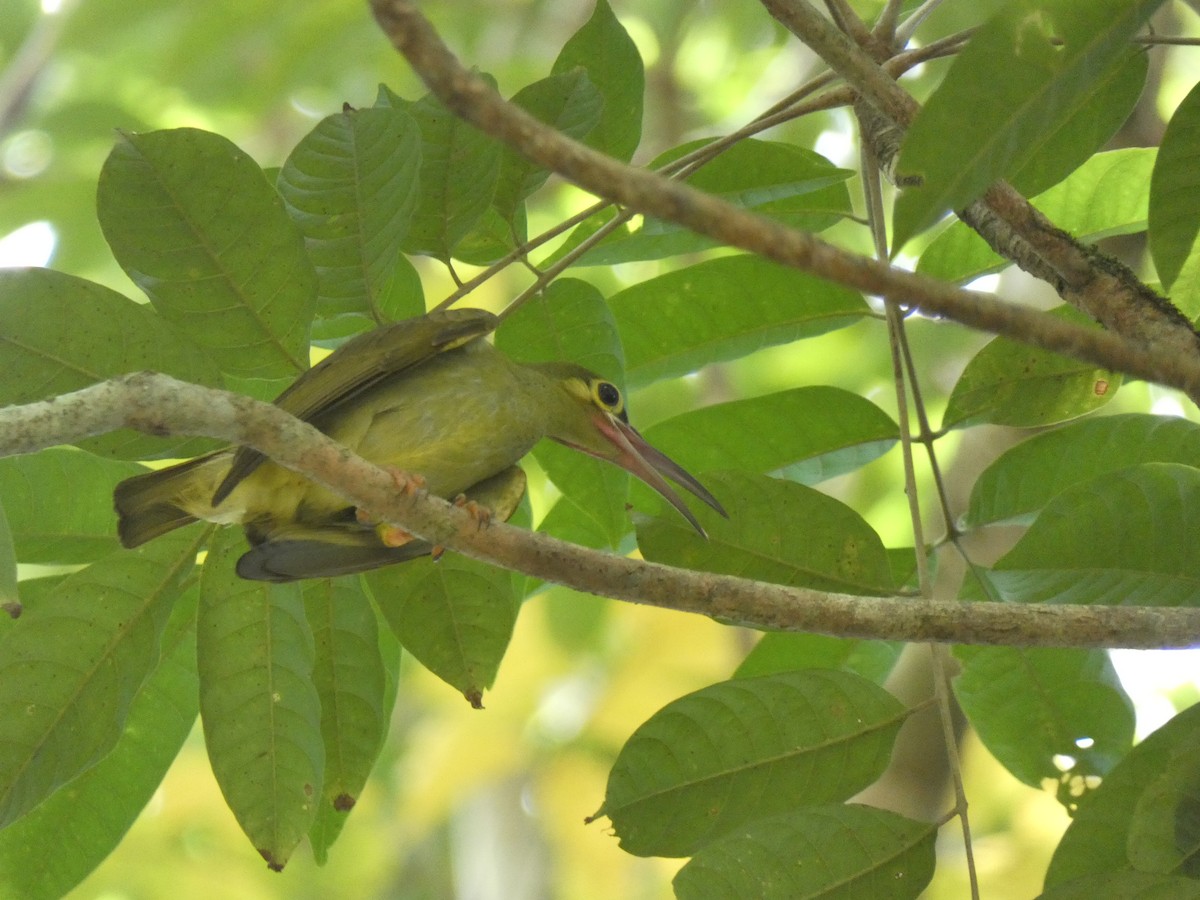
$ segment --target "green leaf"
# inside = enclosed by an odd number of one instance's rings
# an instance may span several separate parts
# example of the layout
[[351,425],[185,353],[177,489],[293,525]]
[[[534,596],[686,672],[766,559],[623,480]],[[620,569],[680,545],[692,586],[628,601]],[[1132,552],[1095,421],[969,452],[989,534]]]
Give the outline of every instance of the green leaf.
[[1164,771],[1148,785],[1137,802],[1129,831],[1128,850],[1130,861],[1139,870],[1164,874],[1177,873],[1196,878],[1200,875],[1200,746],[1189,746],[1173,754]]
[[821,334],[847,326],[872,313],[859,294],[753,256],[739,255],[711,260],[644,281],[611,297],[609,303],[621,331],[630,386],[640,386],[666,378],[687,374],[705,365],[742,357],[763,348]]
[[32,607],[0,639],[0,802],[0,824],[9,824],[108,754],[119,740],[135,695],[158,661],[160,639],[184,578],[193,571],[197,544],[196,536],[169,535],[134,553],[121,552],[105,558],[57,583],[45,601]]
[[405,111],[390,106],[347,111],[323,119],[292,151],[279,174],[278,187],[289,213],[304,234],[307,249],[318,275],[317,315],[327,318],[345,314],[366,314],[377,322],[421,314],[425,308],[398,309],[393,293],[411,302],[413,295],[395,283],[400,249],[417,202],[422,132]]
[[532,298],[505,320],[496,332],[496,346],[518,362],[568,362],[580,365],[614,382],[620,390],[624,388],[624,354],[617,325],[602,294],[589,283],[574,278],[558,278],[544,292]]
[[[526,86],[511,98],[511,102],[528,112],[540,121],[577,140],[581,140],[601,122],[604,100],[599,90],[589,79],[585,70],[581,68],[552,75]],[[502,219],[516,227],[519,208],[524,200],[544,184],[550,172],[505,146],[493,203]]]
[[385,704],[389,681],[381,651],[375,611],[358,578],[311,579],[302,585],[306,617],[313,632],[316,654],[312,679],[321,703],[321,729],[325,747],[324,783],[320,811],[310,837],[317,860],[322,860],[362,791],[385,741],[392,708]]
[[644,68],[641,58],[631,38],[615,16],[607,0],[596,0],[592,16],[564,45],[552,68],[554,74],[568,73],[578,68],[585,70],[589,79],[603,97],[603,111],[598,125],[589,132],[586,143],[593,148],[624,161],[630,160],[640,141],[645,87]]
[[1130,116],[1142,93],[1148,70],[1149,54],[1144,47],[1128,46],[1116,52],[1113,63],[1084,85],[1071,113],[1065,118],[1052,124],[1053,128],[1045,134],[1039,146],[1021,151],[1023,163],[1006,178],[1017,191],[1027,196],[1040,194],[1058,183],[1087,162],[1108,143]]
[[1200,469],[1171,463],[1147,463],[1104,475],[1061,491],[1051,502],[1008,554],[998,561],[988,576],[1001,598],[1008,601],[1122,605],[1189,606],[1200,604],[1200,556],[1195,553],[1194,536],[1200,532]]
[[[895,247],[900,247],[945,212],[969,206],[993,181],[1023,172],[1035,190],[1054,182],[1087,158],[1105,139],[1098,126],[1113,130],[1125,117],[1093,112],[1108,105],[1128,108],[1136,96],[1127,85],[1137,79],[1112,70],[1131,66],[1129,42],[1161,0],[1095,0],[1084,5],[1070,0],[1013,0],[979,29],[918,115],[907,134],[897,167],[900,174],[922,176],[923,186],[905,190],[897,201],[895,215]],[[1041,162],[1031,163],[1041,153]]]
[[[10,616],[21,609],[18,585],[18,562],[11,527],[4,506],[0,502],[0,614],[6,613]],[[5,495],[0,491],[0,497]]]
[[111,507],[113,486],[122,479],[144,473],[147,469],[137,464],[103,459],[81,451],[65,448],[51,448],[38,453],[0,459],[0,494],[9,512],[9,523],[18,558],[23,562],[47,564],[92,562],[119,549]]
[[[569,361],[587,367],[624,389],[624,355],[616,324],[603,296],[590,283],[566,278],[555,281],[543,294],[526,303],[501,326],[496,335],[497,346],[519,362]],[[533,452],[539,464],[565,496],[541,525],[540,529],[561,538],[596,547],[615,548],[632,527],[625,507],[628,497],[629,475],[619,467],[550,442],[542,442]]]
[[420,167],[418,178],[419,194],[408,232],[401,245],[406,253],[430,255],[447,262],[461,241],[469,234],[491,206],[500,170],[502,145],[446,109],[432,93],[415,102],[405,100],[382,87],[376,106],[406,111],[416,122],[421,132]]
[[[1032,204],[1058,226],[1081,240],[1094,241],[1107,237],[1138,232],[1147,228],[1149,204],[1145,183],[1151,177],[1158,151],[1154,148],[1127,148],[1095,154],[1063,181],[1032,199]],[[979,234],[962,222],[954,221],[934,239],[922,254],[917,266],[917,272],[948,281],[965,282],[1006,267],[1012,263],[993,251]]]
[[277,585],[241,580],[234,573],[234,561],[245,549],[244,539],[233,528],[217,532],[202,572],[197,638],[197,659],[200,678],[200,710],[212,771],[240,827],[272,869],[281,869],[313,823],[323,790],[324,746],[322,738],[320,697],[313,684],[314,643],[298,584]]
[[829,671],[804,671],[717,683],[673,701],[640,726],[621,750],[610,774],[604,804],[595,816],[608,816],[624,850],[639,856],[687,856],[754,821],[804,806],[844,801],[874,781],[886,767],[896,734],[906,715],[905,707],[878,686],[851,674]]
[[[853,212],[844,181],[854,173],[837,167],[816,152],[784,143],[745,138],[687,177],[687,183],[743,208],[753,210],[789,226],[810,231],[822,231]],[[609,265],[633,261],[658,259],[685,253],[692,253],[720,245],[717,241],[673,223],[651,218],[636,217],[625,223],[574,262],[574,266]],[[611,221],[615,213],[608,207],[582,223],[546,262],[555,262]],[[649,168],[657,169],[712,142],[703,139],[675,148],[654,161]]]
[[1149,216],[1149,243],[1152,256],[1164,288],[1170,290],[1176,305],[1184,309],[1190,319],[1200,313],[1200,219],[1195,210],[1195,199],[1200,188],[1196,163],[1200,155],[1200,85],[1192,89],[1176,110],[1166,128],[1150,183]]
[[1187,877],[1159,875],[1129,870],[1091,875],[1069,881],[1050,888],[1040,894],[1038,900],[1200,900],[1200,883]]
[[368,572],[364,576],[378,609],[404,648],[441,679],[464,694],[474,705],[479,703],[483,690],[491,686],[512,634],[519,606],[514,589],[512,576],[506,571],[449,553],[436,563],[426,557]]
[[1046,877],[1046,889],[1069,885],[1074,879],[1107,874],[1118,876],[1132,868],[1129,839],[1137,808],[1144,795],[1170,767],[1173,759],[1192,758],[1200,746],[1200,706],[1192,706],[1179,714],[1132,749],[1126,758],[1109,773],[1099,787],[1085,798],[1054,853]]
[[1041,509],[1065,489],[1143,462],[1172,462],[1190,465],[1200,460],[1200,426],[1182,418],[1141,414],[1123,414],[1082,420],[1032,437],[1005,452],[980,475],[972,490],[966,521],[971,527],[1009,521],[1024,523],[1032,521]]
[[724,468],[777,475],[809,485],[852,471],[886,453],[898,440],[898,426],[877,406],[855,394],[835,387],[812,386],[709,406],[671,418],[646,430],[647,440],[670,457],[687,461],[687,467],[702,471]]
[[638,522],[638,545],[646,559],[685,568],[740,576],[780,584],[869,595],[888,592],[892,587],[888,559],[878,534],[851,508],[818,491],[799,484],[751,474],[727,472],[707,475],[704,482],[730,513],[727,521],[703,507],[698,514],[710,537],[701,539],[675,511],[663,509],[663,516]]
[[1059,800],[1069,807],[1078,802],[1078,787],[1092,776],[1103,776],[1130,750],[1134,733],[1134,712],[1105,651],[1097,650],[959,646],[954,651],[964,666],[954,681],[954,690],[966,716],[989,751],[1018,779],[1037,789],[1048,779],[1059,782]]
[[[166,323],[147,305],[139,304],[98,284],[48,269],[0,269],[0,367],[6,374],[0,381],[0,403],[6,405],[33,402],[82,388],[116,375],[142,370],[163,372],[189,382],[221,387],[221,375],[200,348]],[[160,455],[185,454],[204,445],[192,438],[155,438],[125,430],[80,443],[97,454],[133,458],[146,458]]]
[[[156,791],[192,727],[198,708],[195,656],[196,591],[191,591],[175,605],[162,640],[162,657],[132,700],[121,736],[110,753],[19,820],[0,831],[0,895],[35,900],[55,900],[71,890],[112,852]],[[47,852],[47,847],[59,847],[61,852]]]
[[98,193],[99,222],[118,262],[146,293],[165,320],[183,329],[209,352],[223,372],[247,378],[276,378],[308,369],[308,333],[316,295],[316,277],[299,231],[285,213],[282,202],[254,161],[224,137],[197,129],[185,128],[137,134],[122,134],[100,174]]
[[[1076,360],[1001,337],[992,340],[969,361],[953,390],[941,424],[943,429],[984,422],[994,424],[1027,427],[1053,424],[1083,415],[1108,404],[1123,381],[1121,375]],[[1060,306],[1051,314],[1079,324],[1093,324],[1082,314],[1067,306]]]
[[676,874],[673,883],[678,900],[723,900],[734,897],[787,900],[802,897],[856,897],[887,900],[918,897],[934,875],[936,825],[917,822],[885,810],[852,804],[804,809],[757,821],[702,849]]
[[903,648],[903,643],[835,638],[824,635],[776,632],[765,633],[736,670],[733,677],[740,678],[804,669],[838,669],[856,674],[880,685],[894,667]]

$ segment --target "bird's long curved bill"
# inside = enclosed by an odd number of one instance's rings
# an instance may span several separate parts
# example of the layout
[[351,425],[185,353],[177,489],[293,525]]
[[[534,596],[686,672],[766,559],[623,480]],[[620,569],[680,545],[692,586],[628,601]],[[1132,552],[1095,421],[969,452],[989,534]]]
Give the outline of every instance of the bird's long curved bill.
[[679,465],[647,442],[635,428],[618,419],[603,415],[597,422],[598,428],[618,451],[616,456],[609,459],[636,476],[659,493],[687,519],[700,535],[707,537],[706,532],[689,508],[663,477],[669,478],[684,488],[724,517],[728,515],[716,498],[697,480]]

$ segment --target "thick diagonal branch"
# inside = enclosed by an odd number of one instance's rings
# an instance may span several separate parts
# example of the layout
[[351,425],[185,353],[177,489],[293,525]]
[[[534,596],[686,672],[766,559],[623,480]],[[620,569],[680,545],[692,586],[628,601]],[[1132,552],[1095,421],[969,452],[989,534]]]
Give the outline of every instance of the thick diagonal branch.
[[[1142,284],[1128,267],[1057,228],[1007,182],[994,183],[982,198],[958,213],[995,251],[1053,286],[1064,299],[1109,329],[1159,355],[1200,359],[1200,337],[1177,308]],[[871,111],[859,114],[863,139],[869,143],[885,171],[892,171],[903,135],[921,108],[874,59],[805,0],[762,0],[765,8],[851,85]]]
[[1200,398],[1200,361],[1195,354],[1152,353],[1114,334],[1086,329],[1045,314],[892,267],[872,259],[846,252],[813,236],[739,208],[713,196],[645,170],[633,168],[583,146],[503,100],[485,80],[466,70],[446,47],[427,20],[410,0],[372,0],[372,5],[383,30],[439,99],[452,111],[529,158],[603,198],[664,220],[676,222],[724,243],[813,274],[984,331],[1000,334],[1093,364],[1171,386]]
[[1200,609],[1059,606],[956,602],[834,594],[670,567],[587,549],[499,523],[482,529],[472,515],[422,491],[410,496],[396,491],[392,476],[275,406],[235,394],[183,383],[162,374],[142,373],[119,377],[48,401],[0,409],[0,456],[29,452],[126,427],[154,434],[203,435],[248,445],[416,535],[470,557],[593,594],[709,616],[762,629],[811,632],[856,638],[1000,645],[1151,648],[1192,646],[1200,641]]

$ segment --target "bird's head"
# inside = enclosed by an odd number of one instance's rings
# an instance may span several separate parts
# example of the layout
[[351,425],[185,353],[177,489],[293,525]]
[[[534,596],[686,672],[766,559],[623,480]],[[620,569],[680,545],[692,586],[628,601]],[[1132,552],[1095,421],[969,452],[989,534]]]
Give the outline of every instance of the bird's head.
[[668,478],[694,495],[723,516],[728,516],[722,506],[706,488],[674,461],[648,443],[629,423],[622,393],[612,382],[580,366],[556,363],[537,366],[540,371],[555,382],[561,391],[558,401],[546,410],[548,418],[548,436],[565,445],[622,467],[654,489],[676,508],[701,535],[706,536],[706,532],[687,506],[666,480]]

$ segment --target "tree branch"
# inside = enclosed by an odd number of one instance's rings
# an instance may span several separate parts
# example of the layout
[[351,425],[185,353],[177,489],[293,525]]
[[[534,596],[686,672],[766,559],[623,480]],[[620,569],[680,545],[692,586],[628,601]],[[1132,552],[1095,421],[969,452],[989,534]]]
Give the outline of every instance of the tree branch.
[[1003,302],[988,295],[964,290],[842,250],[805,232],[796,231],[683,184],[626,165],[575,142],[502,99],[494,89],[459,63],[410,0],[371,0],[380,26],[433,92],[452,111],[529,158],[601,197],[681,225],[725,243],[830,280],[984,331],[999,334],[1096,365],[1180,389],[1200,398],[1200,354],[1150,353],[1115,334],[1080,327],[1032,309]]
[[[994,183],[982,197],[958,215],[984,238],[994,250],[1051,285],[1069,302],[1109,329],[1161,355],[1200,359],[1200,337],[1177,308],[1142,284],[1128,267],[1057,228],[1006,181]],[[885,171],[892,171],[903,135],[921,108],[872,57],[804,0],[762,0],[765,8],[851,85],[880,116],[863,116],[863,139],[870,142]],[[1200,404],[1200,394],[1189,392],[1193,399]]]
[[31,452],[126,427],[152,434],[203,435],[252,446],[284,466],[325,485],[354,504],[426,540],[480,560],[589,593],[703,615],[760,629],[812,632],[852,638],[1025,646],[1161,648],[1191,646],[1200,641],[1200,609],[1028,605],[988,602],[972,603],[834,594],[676,568],[582,548],[544,535],[499,523],[482,529],[469,513],[425,492],[398,493],[391,475],[273,405],[223,391],[188,384],[160,374],[137,372],[39,403],[0,409],[0,456]]

